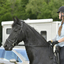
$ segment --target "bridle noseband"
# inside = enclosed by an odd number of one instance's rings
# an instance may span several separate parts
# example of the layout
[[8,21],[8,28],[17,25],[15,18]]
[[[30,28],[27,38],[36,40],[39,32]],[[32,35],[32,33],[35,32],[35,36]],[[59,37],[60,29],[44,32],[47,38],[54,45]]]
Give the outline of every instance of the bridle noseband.
[[18,40],[12,41],[11,39],[7,39],[6,41],[13,46],[15,46],[17,41]]

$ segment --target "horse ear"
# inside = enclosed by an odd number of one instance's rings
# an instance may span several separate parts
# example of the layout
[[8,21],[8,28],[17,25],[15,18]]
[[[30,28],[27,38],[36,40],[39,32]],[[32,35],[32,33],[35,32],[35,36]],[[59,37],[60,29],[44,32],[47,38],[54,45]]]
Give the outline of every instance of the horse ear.
[[16,17],[17,24],[21,25],[21,21]]
[[14,18],[13,16],[14,23],[21,25],[21,21],[15,16]]
[[19,20],[16,16],[16,20],[19,21]]
[[15,23],[16,21],[15,17],[14,16],[13,19]]

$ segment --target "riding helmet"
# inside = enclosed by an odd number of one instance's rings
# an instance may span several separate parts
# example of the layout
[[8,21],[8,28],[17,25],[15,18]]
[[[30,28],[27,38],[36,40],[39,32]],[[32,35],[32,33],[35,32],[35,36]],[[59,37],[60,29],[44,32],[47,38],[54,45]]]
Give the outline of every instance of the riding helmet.
[[61,12],[64,12],[64,6],[61,6],[58,10],[57,14],[58,13]]

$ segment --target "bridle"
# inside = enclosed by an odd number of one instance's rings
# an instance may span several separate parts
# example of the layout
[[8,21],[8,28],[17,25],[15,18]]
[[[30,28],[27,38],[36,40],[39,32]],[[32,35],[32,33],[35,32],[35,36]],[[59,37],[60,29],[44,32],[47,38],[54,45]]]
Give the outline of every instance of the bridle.
[[15,42],[10,39],[7,39],[6,41],[13,46],[17,45],[15,44],[17,43],[14,43],[18,41],[16,39]]

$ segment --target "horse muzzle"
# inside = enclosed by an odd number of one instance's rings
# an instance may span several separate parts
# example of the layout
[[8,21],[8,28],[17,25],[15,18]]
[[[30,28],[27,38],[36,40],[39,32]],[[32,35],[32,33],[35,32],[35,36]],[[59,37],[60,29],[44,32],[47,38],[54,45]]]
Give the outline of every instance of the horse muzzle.
[[7,45],[2,46],[6,49],[4,50],[8,50],[11,51],[12,49],[12,47],[8,47]]

